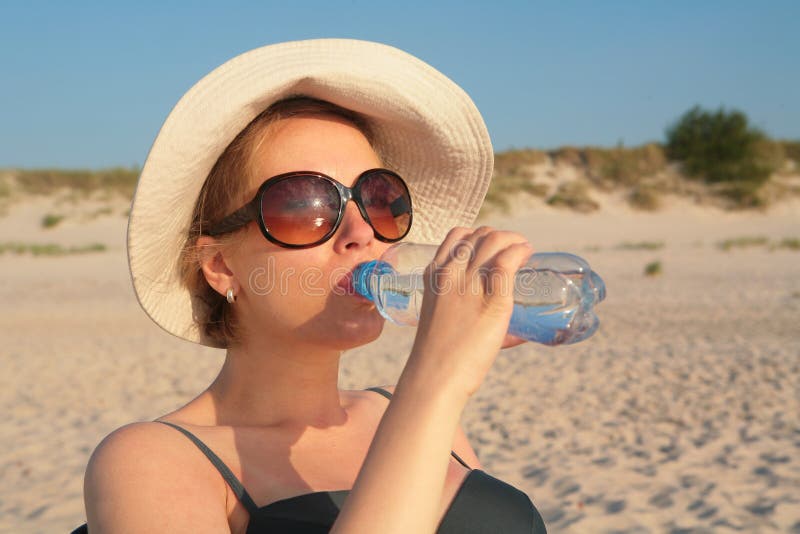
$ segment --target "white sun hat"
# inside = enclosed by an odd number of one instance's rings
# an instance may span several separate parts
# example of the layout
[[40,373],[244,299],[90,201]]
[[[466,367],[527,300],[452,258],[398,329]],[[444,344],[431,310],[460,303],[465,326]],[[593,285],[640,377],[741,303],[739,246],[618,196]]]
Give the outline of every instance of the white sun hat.
[[281,43],[258,48],[233,58],[206,75],[182,97],[166,119],[150,151],[139,178],[130,213],[127,240],[129,266],[136,295],[145,312],[165,331],[198,344],[219,346],[204,336],[195,319],[192,296],[180,279],[179,260],[190,227],[194,206],[209,172],[230,142],[260,113],[278,100],[300,95],[325,100],[364,115],[374,131],[375,143],[387,167],[399,173],[409,185],[414,207],[414,221],[406,241],[438,243],[452,226],[470,226],[476,218],[489,184],[493,168],[493,150],[484,121],[472,100],[458,85],[426,63],[397,48],[373,42],[345,39],[319,39]]

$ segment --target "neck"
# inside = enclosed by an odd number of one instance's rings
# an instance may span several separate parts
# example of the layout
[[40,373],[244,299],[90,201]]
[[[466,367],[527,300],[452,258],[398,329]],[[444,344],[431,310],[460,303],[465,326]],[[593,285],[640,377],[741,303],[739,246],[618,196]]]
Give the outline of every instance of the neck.
[[241,346],[229,349],[221,371],[207,391],[214,405],[216,424],[239,426],[276,426],[288,428],[323,427],[343,425],[347,416],[338,387],[340,352],[326,348],[307,346],[282,347],[273,341],[267,351]]

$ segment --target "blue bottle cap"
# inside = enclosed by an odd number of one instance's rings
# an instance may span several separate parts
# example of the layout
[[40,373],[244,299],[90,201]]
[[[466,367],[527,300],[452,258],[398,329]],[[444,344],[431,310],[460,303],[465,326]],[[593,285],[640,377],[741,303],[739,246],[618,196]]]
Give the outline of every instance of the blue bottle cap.
[[386,274],[390,274],[395,272],[393,268],[389,263],[379,260],[373,260],[357,265],[353,271],[352,280],[353,289],[362,296],[374,302],[376,297],[372,293],[372,289],[371,280],[376,276],[380,276]]

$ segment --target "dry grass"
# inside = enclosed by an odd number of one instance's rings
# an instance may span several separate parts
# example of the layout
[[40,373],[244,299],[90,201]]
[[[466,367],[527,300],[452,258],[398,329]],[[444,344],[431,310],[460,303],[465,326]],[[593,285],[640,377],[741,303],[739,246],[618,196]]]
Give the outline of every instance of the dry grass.
[[638,184],[632,188],[628,196],[628,201],[631,206],[642,211],[657,211],[661,206],[661,199],[657,190],[655,187]]
[[17,185],[22,192],[37,195],[50,195],[57,191],[66,189],[84,196],[92,193],[101,192],[109,194],[118,194],[130,198],[133,193],[139,173],[139,169],[117,168],[98,170],[70,170],[48,169],[18,170],[13,173]]
[[653,175],[664,169],[668,163],[662,146],[654,143],[641,146],[628,148],[621,146],[614,148],[587,147],[581,148],[568,146],[549,152],[550,156],[556,164],[586,168],[595,185],[607,190],[622,186],[630,186],[638,183],[645,177]]
[[87,214],[86,218],[90,220],[95,219],[99,217],[106,216],[113,214],[114,209],[110,206],[103,206]]
[[[555,150],[518,149],[497,153],[495,157],[495,175],[487,193],[481,215],[494,211],[508,212],[512,205],[512,199],[523,194],[547,199],[548,204],[587,213],[600,207],[591,197],[591,188],[607,191],[621,190],[632,207],[646,212],[661,209],[663,193],[692,197],[696,202],[730,208],[763,208],[789,194],[800,194],[800,190],[782,187],[773,179],[764,186],[748,182],[734,182],[709,186],[687,178],[681,174],[679,165],[668,162],[663,145],[651,143],[636,147],[619,146],[611,148],[564,146]],[[79,204],[89,196],[95,200],[112,202],[112,197],[131,198],[140,172],[139,168],[112,168],[100,170],[62,170],[58,169],[0,170],[0,216],[15,200],[17,194],[50,195],[58,192],[58,203]],[[783,162],[782,169],[791,174],[793,168],[800,168],[800,141],[766,141],[759,149],[766,159]],[[578,182],[562,184],[551,196],[553,172],[558,173],[558,166],[570,165],[577,170]],[[87,216],[91,218],[109,214],[105,207]],[[545,184],[542,180],[544,165],[549,165]]]
[[631,148],[619,147],[612,149],[586,148],[584,151],[586,164],[594,176],[600,181],[600,185],[606,188],[612,188],[620,186],[631,186],[640,182],[643,178],[657,173],[666,167],[667,161],[663,148],[659,145],[651,143],[643,146]]
[[658,241],[659,242],[649,241],[644,241],[640,242],[624,242],[617,245],[616,249],[627,250],[657,250],[661,249],[665,246],[664,242]]
[[495,154],[495,173],[499,175],[510,175],[519,174],[532,166],[539,165],[547,162],[548,158],[548,154],[543,151],[532,149],[514,149]]
[[779,240],[770,242],[768,238],[764,236],[743,236],[729,239],[717,243],[718,248],[724,251],[730,251],[734,249],[743,249],[757,247],[765,247],[771,251],[783,249],[793,251],[800,251],[800,238],[783,238]]
[[500,175],[496,174],[489,186],[481,211],[482,216],[494,210],[499,210],[505,213],[511,208],[510,199],[517,196],[522,193],[538,197],[544,197],[550,188],[545,184],[535,183],[531,177],[523,174],[512,174]]
[[800,251],[800,238],[783,238],[779,243],[774,244],[772,248],[782,249],[786,249],[794,251]]
[[583,149],[571,146],[565,146],[550,152],[549,154],[553,159],[555,164],[560,165],[569,165],[577,167],[585,166],[586,162]]
[[565,207],[583,213],[589,213],[598,209],[599,205],[596,201],[592,199],[589,193],[589,188],[585,182],[574,181],[561,184],[554,195],[547,199],[547,204],[557,207]]
[[8,242],[4,243],[0,243],[0,255],[7,253],[19,255],[28,254],[35,256],[59,256],[100,252],[106,251],[107,247],[101,243],[92,243],[84,246],[64,247],[58,244],[37,244],[13,242]]
[[791,141],[789,140],[782,140],[777,142],[782,146],[784,157],[793,161],[800,166],[800,140]]
[[750,248],[758,246],[767,246],[769,242],[768,238],[764,236],[744,236],[725,240],[718,243],[718,247],[724,251],[729,251],[736,248]]

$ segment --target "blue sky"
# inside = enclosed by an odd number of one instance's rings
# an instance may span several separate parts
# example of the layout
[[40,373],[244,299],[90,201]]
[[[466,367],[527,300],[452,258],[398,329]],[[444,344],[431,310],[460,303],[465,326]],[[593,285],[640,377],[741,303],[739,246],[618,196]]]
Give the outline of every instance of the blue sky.
[[234,55],[262,45],[288,40],[321,37],[349,37],[385,42],[412,53],[445,73],[472,96],[485,118],[496,150],[527,147],[551,148],[563,145],[634,145],[663,139],[665,127],[693,105],[736,108],[746,112],[753,123],[774,137],[800,139],[800,1],[623,1],[479,2],[468,0],[440,2],[321,1],[187,2],[168,0],[121,3],[0,0],[0,66],[0,167],[100,167],[142,164],[163,120],[182,94],[207,72]]

